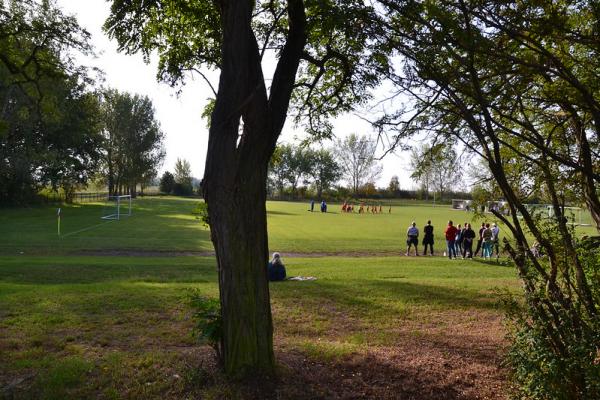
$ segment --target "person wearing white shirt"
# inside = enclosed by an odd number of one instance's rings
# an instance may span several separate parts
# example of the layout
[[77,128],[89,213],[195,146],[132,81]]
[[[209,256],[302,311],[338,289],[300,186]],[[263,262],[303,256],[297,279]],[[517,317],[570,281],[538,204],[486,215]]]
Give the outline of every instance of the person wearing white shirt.
[[408,256],[409,255],[411,246],[414,245],[415,251],[415,256],[418,256],[418,241],[419,231],[417,227],[416,226],[416,222],[413,221],[411,225],[408,229],[407,232],[407,247],[406,256]]
[[499,258],[499,234],[500,230],[496,223],[493,223],[492,229],[492,242],[493,246],[492,250],[494,250],[495,248],[496,258]]

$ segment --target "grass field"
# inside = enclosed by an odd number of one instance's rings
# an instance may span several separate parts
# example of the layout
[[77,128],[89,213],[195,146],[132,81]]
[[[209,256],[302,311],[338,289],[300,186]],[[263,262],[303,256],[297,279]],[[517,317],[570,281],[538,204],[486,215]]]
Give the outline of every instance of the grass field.
[[[505,343],[501,309],[498,305],[497,290],[519,293],[519,284],[510,265],[429,257],[382,256],[403,251],[404,233],[412,218],[420,223],[429,217],[438,228],[456,214],[464,222],[465,214],[438,207],[395,207],[390,215],[353,215],[308,213],[304,203],[268,203],[271,249],[304,255],[285,259],[289,275],[317,276],[313,282],[283,282],[271,285],[276,350],[281,377],[266,390],[226,383],[215,368],[210,349],[196,344],[190,333],[193,323],[187,300],[191,289],[216,298],[218,291],[214,258],[190,256],[184,252],[210,251],[211,247],[206,229],[190,214],[194,200],[159,198],[138,200],[131,218],[99,225],[100,205],[72,206],[63,208],[63,238],[56,237],[54,208],[0,210],[0,222],[5,233],[0,252],[0,398],[64,399],[69,398],[174,398],[258,398],[301,399],[327,398],[502,399],[506,393],[506,371],[500,367]],[[315,253],[340,253],[335,257],[314,257]],[[171,251],[160,257],[156,251]]]
[[[119,221],[105,221],[101,219],[104,206],[96,204],[63,206],[61,224],[62,237],[57,236],[56,208],[45,207],[35,208],[0,210],[0,224],[4,239],[0,244],[0,254],[58,254],[98,250],[103,251],[118,250],[193,251],[212,251],[208,230],[190,213],[198,200],[175,198],[145,198],[134,201],[133,216]],[[339,205],[330,205],[328,213],[308,212],[306,203],[268,202],[268,221],[270,249],[296,253],[335,252],[382,253],[398,253],[405,245],[405,232],[411,221],[415,220],[421,229],[429,219],[436,228],[439,250],[443,248],[442,233],[447,221],[451,219],[458,223],[470,222],[477,226],[483,221],[473,219],[473,215],[465,212],[451,210],[447,205],[434,207],[420,206],[393,206],[391,214],[365,215],[339,213]],[[591,227],[577,228],[581,234],[594,232]]]

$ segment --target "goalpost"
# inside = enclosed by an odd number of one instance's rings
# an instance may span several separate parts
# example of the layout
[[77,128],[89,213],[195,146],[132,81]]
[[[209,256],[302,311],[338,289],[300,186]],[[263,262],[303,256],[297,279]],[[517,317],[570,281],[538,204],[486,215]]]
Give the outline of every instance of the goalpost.
[[[590,226],[589,221],[585,221],[583,217],[584,215],[583,209],[580,207],[568,207],[560,207],[564,210],[562,212],[567,219],[570,224],[581,226]],[[555,217],[554,209],[550,204],[548,207],[548,217],[551,218]]]
[[107,196],[101,219],[108,220],[118,220],[122,217],[127,217],[132,215],[132,200],[131,195],[122,195],[118,196]]
[[[562,207],[564,215],[567,219],[569,224],[580,226],[590,226],[591,224],[587,214],[583,208],[577,207],[566,206]],[[537,215],[549,219],[555,218],[554,207],[550,204],[525,204],[525,206],[531,214]]]
[[454,199],[452,199],[452,209],[470,211],[471,207],[472,200]]

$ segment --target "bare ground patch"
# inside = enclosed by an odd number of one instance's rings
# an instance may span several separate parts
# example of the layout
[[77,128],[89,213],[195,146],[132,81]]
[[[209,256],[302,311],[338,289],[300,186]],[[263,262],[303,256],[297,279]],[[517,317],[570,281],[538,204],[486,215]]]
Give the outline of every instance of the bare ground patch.
[[[46,353],[61,358],[74,348],[95,366],[85,377],[92,391],[83,393],[100,393],[115,388],[123,398],[144,394],[148,398],[175,399],[184,397],[203,398],[210,393],[211,398],[272,399],[430,399],[434,400],[473,399],[506,399],[506,371],[500,366],[505,345],[501,318],[489,312],[474,311],[465,313],[442,312],[423,323],[418,320],[405,321],[384,333],[391,338],[385,345],[367,344],[339,357],[329,358],[314,352],[307,352],[300,344],[303,339],[276,328],[276,352],[280,375],[274,380],[230,384],[218,373],[210,348],[194,346],[189,337],[190,322],[170,315],[158,316],[151,325],[136,319],[104,324],[102,339],[59,330],[40,344]],[[35,393],[34,378],[39,371],[29,368],[18,372],[12,371],[0,379],[0,392],[19,398]],[[336,336],[324,332],[323,340],[337,341],[353,330],[347,320]],[[45,342],[71,337],[65,346],[55,347]],[[114,354],[120,354],[118,364],[108,362]],[[313,342],[321,339],[315,337],[305,337]],[[374,330],[367,329],[366,334],[375,334]]]

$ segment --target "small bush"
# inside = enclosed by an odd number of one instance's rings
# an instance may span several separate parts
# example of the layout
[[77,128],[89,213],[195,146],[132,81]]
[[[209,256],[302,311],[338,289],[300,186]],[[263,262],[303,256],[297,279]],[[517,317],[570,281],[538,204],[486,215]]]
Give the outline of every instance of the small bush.
[[190,304],[193,310],[193,318],[195,323],[192,334],[201,344],[205,344],[211,346],[215,352],[218,363],[222,366],[222,320],[219,300],[207,297],[203,295],[198,291],[193,291],[190,296]]
[[190,196],[194,194],[193,186],[189,183],[179,183],[175,182],[173,186],[173,194],[177,196]]
[[195,207],[192,211],[192,213],[196,218],[197,219],[201,220],[204,225],[204,226],[208,227],[209,225],[209,219],[207,203],[203,202],[198,202]]

